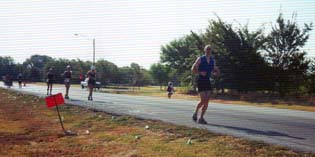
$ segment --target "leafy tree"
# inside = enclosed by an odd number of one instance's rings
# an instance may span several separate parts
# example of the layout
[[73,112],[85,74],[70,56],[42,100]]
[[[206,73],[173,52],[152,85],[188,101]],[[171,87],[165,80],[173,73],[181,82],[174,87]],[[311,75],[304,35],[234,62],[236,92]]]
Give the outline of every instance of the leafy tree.
[[304,24],[303,28],[299,27],[296,21],[296,14],[293,14],[292,19],[286,21],[283,17],[282,13],[280,13],[276,22],[267,38],[267,42],[265,45],[265,49],[267,52],[266,59],[273,69],[274,73],[273,81],[279,86],[277,88],[279,93],[282,95],[288,94],[293,89],[299,88],[303,81],[303,75],[305,75],[308,66],[308,62],[305,57],[306,53],[301,50],[309,38],[309,33],[312,29],[312,23],[308,24]]
[[105,85],[111,83],[117,83],[116,80],[116,79],[118,76],[118,68],[115,64],[105,60],[98,60],[96,63],[97,76],[98,80],[99,80]]
[[139,65],[136,63],[131,63],[130,68],[131,68],[132,76],[131,75],[132,80],[132,84],[133,86],[137,86],[140,82],[139,81],[141,77],[141,70],[140,65]]
[[314,58],[310,60],[309,67],[307,75],[307,79],[306,86],[308,94],[314,94],[315,92],[315,60]]
[[161,47],[161,63],[163,63],[171,69],[172,76],[169,76],[171,80],[176,83],[178,80],[182,85],[186,85],[192,83],[194,83],[194,78],[191,72],[190,71],[192,64],[195,62],[196,58],[200,56],[200,55],[204,53],[200,50],[203,45],[202,41],[201,40],[196,33],[192,32],[191,34],[181,38],[172,41],[168,44],[165,45]]
[[[72,78],[73,82],[78,83],[80,83],[81,79],[80,81],[80,75],[84,76],[82,77],[84,78],[86,74],[90,69],[92,64],[92,62],[88,61],[83,61],[79,59],[75,59],[77,60],[71,60],[70,64],[72,68]],[[96,70],[98,70],[97,68]]]
[[[62,83],[64,82],[64,78],[63,74],[66,69],[66,66],[69,65],[71,66],[70,64],[70,60],[64,59],[53,59],[51,60],[45,64],[43,72],[43,78],[46,78],[46,75],[49,69],[52,68],[53,70],[53,72],[55,76],[55,82],[58,83]],[[72,67],[72,70],[76,70],[73,68],[76,68],[72,66]]]
[[133,73],[131,68],[127,66],[123,67],[122,67],[118,69],[118,74],[117,83],[120,84],[125,84],[132,85],[132,79]]
[[2,76],[4,76],[8,74],[12,76],[14,78],[17,72],[16,69],[15,71],[16,66],[14,62],[14,59],[11,57],[1,57],[0,55],[0,77],[1,77],[0,79],[2,79]]
[[30,78],[28,78],[32,81],[39,81],[43,80],[44,72],[43,70],[45,66],[45,64],[54,59],[51,57],[44,55],[32,55],[30,58],[25,61],[24,61],[23,65],[30,68]]
[[261,29],[251,32],[249,31],[247,26],[241,26],[237,29],[233,28],[233,24],[228,24],[223,22],[219,17],[217,21],[211,20],[209,25],[204,36],[205,40],[213,46],[214,52],[213,52],[221,71],[221,78],[216,78],[219,82],[224,84],[228,88],[246,92],[250,90],[257,90],[267,86],[262,86],[264,78],[262,77],[267,76],[260,73],[267,67],[263,58],[260,53],[264,42],[264,37]]
[[145,69],[141,68],[141,72],[140,70],[141,74],[139,80],[137,84],[139,86],[151,85],[153,81],[152,80],[152,76],[151,76],[149,71]]
[[166,66],[160,63],[156,63],[158,64],[153,64],[150,68],[150,73],[155,83],[159,85],[160,86],[160,90],[162,90],[162,86],[167,84],[170,79],[169,77],[170,69]]

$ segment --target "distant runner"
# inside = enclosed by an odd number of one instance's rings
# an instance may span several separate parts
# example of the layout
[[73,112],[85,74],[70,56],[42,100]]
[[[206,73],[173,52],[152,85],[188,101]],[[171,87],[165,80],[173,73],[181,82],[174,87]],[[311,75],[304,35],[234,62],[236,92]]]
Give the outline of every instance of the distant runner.
[[8,88],[9,88],[13,85],[11,76],[8,74],[5,76],[4,77],[4,83],[7,87]]
[[91,66],[91,70],[89,70],[86,77],[88,78],[88,82],[89,92],[88,100],[92,101],[93,99],[92,95],[93,93],[94,86],[96,85],[96,74],[95,67],[93,66]]
[[17,78],[18,80],[19,88],[23,88],[22,87],[23,78],[22,73],[19,73]]
[[[218,75],[220,70],[216,67],[214,58],[211,55],[211,47],[210,45],[206,45],[204,49],[205,53],[205,55],[198,57],[192,67],[192,72],[195,74],[199,74],[198,81],[197,86],[198,84],[198,91],[200,96],[200,100],[192,117],[193,121],[197,122],[200,124],[207,124],[207,123],[204,119],[204,115],[208,107],[209,100],[210,96],[211,87],[210,78],[211,74]],[[201,107],[202,111],[199,120],[198,117],[198,112]]]
[[28,82],[27,76],[23,76],[23,82],[24,88],[26,86],[27,80]]
[[83,74],[80,74],[79,77],[80,81],[83,81],[84,77],[83,79]]
[[174,92],[174,89],[173,84],[174,83],[170,82],[169,81],[167,89],[168,95],[169,100],[170,99]]
[[69,90],[71,82],[70,83],[72,76],[71,66],[69,64],[66,68],[66,72],[65,70],[63,74],[64,78],[64,82],[66,89],[65,99],[69,99]]
[[53,80],[55,76],[54,75],[52,71],[54,69],[50,68],[46,75],[47,89],[47,95],[52,95],[52,91],[53,81],[55,80]]

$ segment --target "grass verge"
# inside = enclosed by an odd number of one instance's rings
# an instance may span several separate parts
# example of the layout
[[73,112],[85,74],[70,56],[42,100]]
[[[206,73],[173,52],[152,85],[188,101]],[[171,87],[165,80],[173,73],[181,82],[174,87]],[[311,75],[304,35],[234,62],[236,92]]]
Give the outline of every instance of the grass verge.
[[[304,102],[298,103],[297,101],[293,102],[283,101],[284,100],[273,99],[273,102],[263,101],[265,102],[253,101],[247,101],[230,99],[227,97],[223,99],[219,98],[211,98],[210,103],[212,102],[217,103],[221,103],[235,105],[243,105],[261,107],[268,107],[282,109],[298,110],[303,111],[315,112],[315,106],[307,105],[306,106]],[[160,90],[160,87],[156,86],[150,86],[140,87],[140,89],[137,87],[123,86],[124,89],[118,89],[123,87],[113,86],[108,87],[110,88],[104,88],[99,91],[97,89],[97,92],[111,93],[116,94],[123,94],[132,95],[145,96],[158,97],[167,98],[167,94],[165,89]],[[186,87],[177,87],[177,92],[171,97],[174,99],[195,100],[199,100],[199,96],[197,95],[193,95],[185,94],[181,93],[186,90],[187,90]],[[44,86],[46,86],[46,83],[37,82],[32,84],[38,85]],[[77,84],[71,86],[74,87],[81,88],[81,86]],[[61,87],[65,86],[61,84],[56,84],[56,86]]]
[[[219,98],[211,98],[210,103],[212,102],[217,103],[221,103],[235,105],[243,105],[261,107],[268,107],[282,109],[298,110],[305,111],[315,112],[315,106],[313,106],[302,104],[303,102],[299,103],[295,101],[296,102],[291,102],[275,99],[271,100],[274,102],[269,102],[268,100],[263,102],[255,101],[246,101],[229,99],[228,97],[223,98],[225,99]],[[167,94],[164,88],[161,92],[160,87],[154,86],[148,86],[144,87],[141,87],[140,90],[136,87],[135,90],[130,90],[133,88],[129,87],[129,90],[123,90],[121,91],[113,89],[106,89],[101,91],[103,92],[121,94],[136,95],[143,96],[162,97],[167,98]],[[180,88],[179,86],[178,92],[175,93],[172,97],[172,98],[176,99],[195,100],[199,100],[199,95],[194,95],[184,94],[180,91],[184,91],[185,89],[184,87]]]
[[[137,119],[129,116],[116,116],[101,112],[97,112],[74,106],[64,105],[60,108],[66,129],[78,133],[78,136],[64,136],[61,130],[56,111],[53,109],[46,108],[44,100],[36,97],[12,92],[4,89],[0,89],[0,155],[7,156],[130,156],[134,157],[145,156],[168,156],[172,157],[176,156],[180,157],[201,156],[232,156],[230,157],[245,156],[315,156],[315,154],[297,152],[283,147],[266,144],[223,135],[212,134],[206,130],[183,127],[157,121]],[[190,139],[191,143],[186,144]]]

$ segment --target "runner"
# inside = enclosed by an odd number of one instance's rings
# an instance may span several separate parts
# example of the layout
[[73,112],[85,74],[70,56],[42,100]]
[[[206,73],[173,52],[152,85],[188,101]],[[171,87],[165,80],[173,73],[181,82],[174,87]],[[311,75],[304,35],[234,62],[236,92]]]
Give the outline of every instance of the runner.
[[87,75],[88,81],[89,93],[88,100],[92,101],[93,100],[92,95],[94,87],[96,83],[96,74],[95,67],[93,66],[91,66],[91,70],[88,71]]
[[83,79],[83,74],[81,72],[79,76],[80,81],[83,81],[84,77]]
[[25,87],[28,80],[26,75],[25,77],[24,75],[23,80],[24,87]]
[[[208,107],[209,100],[210,96],[211,87],[210,78],[211,74],[218,75],[220,70],[216,67],[214,58],[211,55],[211,47],[210,45],[206,45],[204,49],[205,53],[206,54],[198,58],[195,62],[192,67],[192,72],[199,75],[197,84],[198,86],[198,91],[200,96],[200,100],[192,117],[193,121],[197,122],[197,119],[199,124],[207,124],[207,123],[204,119],[204,115]],[[200,108],[202,109],[201,114],[199,120],[198,117],[198,112]]]
[[172,82],[168,82],[167,93],[168,91],[168,98],[170,99],[174,91],[173,83]]
[[46,77],[47,81],[46,79],[47,85],[47,95],[52,95],[52,89],[53,83],[54,75],[52,71],[54,69],[50,68],[46,75]]
[[8,74],[4,77],[4,83],[7,87],[8,88],[9,88],[13,85],[11,76]]
[[18,80],[19,88],[22,88],[22,84],[23,78],[22,73],[19,73],[17,78]]
[[68,93],[69,94],[70,83],[72,76],[71,66],[69,64],[66,68],[66,71],[64,71],[63,76],[65,77],[64,82],[66,89],[65,99],[69,99]]

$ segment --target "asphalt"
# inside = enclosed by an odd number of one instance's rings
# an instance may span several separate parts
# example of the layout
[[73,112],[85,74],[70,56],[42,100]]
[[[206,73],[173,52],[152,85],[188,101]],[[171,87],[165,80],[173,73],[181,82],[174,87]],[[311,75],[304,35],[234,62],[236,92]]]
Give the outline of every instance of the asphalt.
[[[160,120],[174,124],[206,129],[211,132],[243,138],[288,147],[294,150],[311,152],[315,152],[315,112],[310,112],[271,108],[215,103],[210,102],[208,110],[206,113],[205,118],[208,123],[207,125],[200,125],[192,121],[191,117],[197,103],[196,101],[161,98],[156,97],[138,96],[134,96],[119,94],[102,93],[94,92],[94,101],[87,101],[88,90],[75,87],[71,87],[70,92],[70,100],[66,100],[67,104],[75,105],[115,114],[136,116],[140,118],[149,119]],[[46,97],[46,87],[42,86],[29,84],[25,88],[19,89],[16,85],[10,89],[42,97]],[[65,92],[64,86],[58,86],[53,89],[53,93]],[[2,83],[0,87],[5,88]]]

